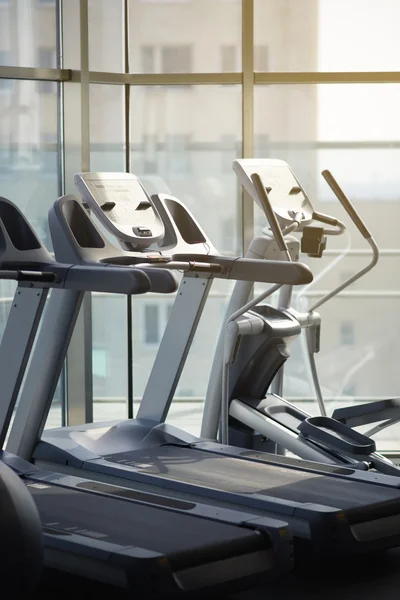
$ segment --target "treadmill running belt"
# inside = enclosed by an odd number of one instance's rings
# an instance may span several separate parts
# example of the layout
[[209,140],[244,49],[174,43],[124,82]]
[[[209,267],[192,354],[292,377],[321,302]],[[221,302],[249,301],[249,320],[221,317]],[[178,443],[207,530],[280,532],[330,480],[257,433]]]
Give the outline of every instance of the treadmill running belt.
[[302,471],[254,461],[248,461],[188,447],[165,445],[165,446],[105,456],[104,460],[133,467],[138,472],[152,474],[162,478],[184,481],[196,485],[241,494],[260,494],[297,502],[323,504],[342,509],[347,509],[386,503],[398,502],[400,512],[400,490],[393,489],[347,479],[339,479],[315,473]]
[[28,486],[38,507],[43,527],[60,531],[82,535],[123,546],[135,546],[167,555],[173,568],[187,567],[266,548],[266,538],[255,531],[188,515],[126,501],[47,484],[37,484],[28,480]]

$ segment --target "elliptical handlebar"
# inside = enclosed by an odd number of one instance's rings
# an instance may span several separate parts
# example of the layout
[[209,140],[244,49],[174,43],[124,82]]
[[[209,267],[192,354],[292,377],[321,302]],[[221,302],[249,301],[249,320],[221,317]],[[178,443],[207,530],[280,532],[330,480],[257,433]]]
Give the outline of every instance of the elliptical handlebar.
[[379,249],[372,235],[359,214],[351,202],[347,197],[333,176],[328,170],[323,170],[322,175],[348,215],[362,236],[366,239],[372,250],[372,257],[370,263],[331,291],[322,297],[309,308],[310,313],[315,310],[369,272],[377,263],[379,259]]
[[372,234],[371,234],[363,221],[360,216],[335,179],[329,170],[324,170],[321,174],[351,219],[359,231],[362,236],[366,239],[372,238]]
[[292,261],[289,252],[288,247],[275,213],[270,202],[266,189],[259,174],[255,172],[251,175],[251,179],[260,202],[263,207],[272,231],[280,251],[284,252],[287,260]]

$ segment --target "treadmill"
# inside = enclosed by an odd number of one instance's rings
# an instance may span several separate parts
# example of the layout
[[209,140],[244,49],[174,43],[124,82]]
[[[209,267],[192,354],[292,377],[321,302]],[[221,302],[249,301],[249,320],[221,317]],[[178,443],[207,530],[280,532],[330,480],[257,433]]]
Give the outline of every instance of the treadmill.
[[[308,547],[307,555],[316,558],[344,557],[354,553],[372,552],[400,545],[400,494],[398,478],[361,472],[347,468],[311,463],[262,453],[249,457],[246,449],[220,444],[213,440],[196,438],[164,422],[213,279],[232,277],[239,280],[272,282],[278,285],[307,283],[311,279],[309,270],[301,264],[269,260],[255,253],[253,258],[228,257],[219,254],[186,207],[176,198],[160,194],[150,198],[133,174],[90,173],[75,176],[85,204],[107,229],[121,240],[122,248],[111,258],[114,264],[143,264],[144,258],[168,270],[178,264],[189,264],[180,286],[136,419],[67,427],[42,432],[35,414],[45,414],[55,389],[60,371],[55,368],[65,356],[72,323],[67,323],[73,301],[63,294],[64,304],[53,307],[52,313],[63,316],[59,325],[49,312],[46,329],[38,339],[7,448],[38,465],[75,475],[83,474],[87,477],[150,492],[162,485],[163,493],[174,499],[202,498],[214,506],[246,509],[256,515],[283,519],[290,524],[298,548]],[[79,257],[80,265],[91,265],[94,258],[93,250],[78,243],[82,231],[95,226],[94,220],[75,197],[68,196],[58,200],[50,211],[49,221],[56,257],[65,260]],[[162,217],[166,234],[156,243],[146,244],[146,236],[150,239],[157,214]],[[48,349],[57,349],[58,355],[39,382],[37,374],[44,356],[51,354]],[[193,273],[197,261],[208,261],[209,267]]]
[[[1,450],[0,473],[12,469],[33,499],[41,521],[45,566],[77,576],[126,589],[130,593],[142,593],[149,597],[159,597],[160,593],[171,592],[174,596],[202,594],[211,590],[221,593],[243,589],[271,579],[291,569],[293,561],[292,538],[286,522],[256,516],[248,511],[222,509],[196,501],[187,502],[171,499],[157,490],[153,493],[145,493],[117,485],[109,485],[81,476],[77,477],[42,468],[7,450]],[[0,198],[0,277],[17,279],[18,283],[0,346],[0,378],[2,389],[2,401],[0,405],[0,448],[3,448],[28,361],[39,330],[42,334],[47,328],[47,320],[40,325],[47,297],[53,300],[64,293],[81,294],[82,290],[129,294],[142,294],[154,289],[170,293],[176,289],[176,278],[172,272],[155,268],[111,267],[100,263],[90,266],[56,262],[41,243],[19,209],[5,198]],[[38,381],[46,376],[48,355],[42,355],[37,375]],[[18,540],[16,535],[8,547],[9,554]],[[27,509],[24,522],[27,535],[29,513]],[[85,231],[80,239],[83,246],[87,241]],[[102,249],[102,238],[96,237],[97,246]]]

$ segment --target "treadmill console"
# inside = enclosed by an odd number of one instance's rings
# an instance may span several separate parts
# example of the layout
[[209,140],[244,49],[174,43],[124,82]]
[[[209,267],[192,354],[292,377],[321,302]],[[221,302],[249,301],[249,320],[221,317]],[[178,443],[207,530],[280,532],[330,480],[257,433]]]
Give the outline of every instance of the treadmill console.
[[233,169],[237,176],[240,183],[246,190],[252,198],[260,207],[265,212],[256,193],[251,177],[252,174],[258,173],[261,178],[267,192],[272,207],[282,228],[292,223],[296,213],[301,213],[302,219],[300,230],[305,226],[311,224],[312,220],[313,208],[307,195],[287,163],[285,161],[273,159],[237,159],[233,161]]
[[163,222],[152,200],[136,176],[129,173],[96,173],[79,173],[74,175],[74,181],[86,205],[97,217],[104,227],[131,249],[137,248],[143,250],[164,237],[165,232]]

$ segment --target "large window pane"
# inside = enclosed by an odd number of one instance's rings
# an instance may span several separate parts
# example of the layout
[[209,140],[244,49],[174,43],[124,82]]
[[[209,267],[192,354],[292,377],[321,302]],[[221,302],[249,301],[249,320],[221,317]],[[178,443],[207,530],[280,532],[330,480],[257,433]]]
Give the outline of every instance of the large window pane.
[[92,171],[125,171],[124,114],[124,86],[115,85],[90,84],[90,135],[91,151],[90,158]]
[[[51,242],[47,221],[47,215],[49,208],[58,195],[57,150],[57,83],[55,90],[43,90],[36,81],[11,80],[9,86],[0,92],[0,175],[1,189],[0,194],[8,198],[19,206],[29,220],[44,243],[51,251]],[[8,285],[2,281],[1,285]]]
[[241,70],[241,2],[225,2],[218,0],[163,0],[159,1],[149,0],[129,0],[130,22],[130,71],[136,73],[175,73],[208,72],[233,72]]
[[[126,416],[127,384],[127,300],[125,296],[106,294],[92,294],[92,361],[93,373],[94,419],[99,420]],[[90,84],[90,171],[122,172],[125,168],[124,133],[123,86]],[[114,237],[113,243],[118,245]]]
[[[329,169],[358,208],[381,248],[398,248],[397,222],[400,214],[400,175],[397,166],[400,155],[400,122],[397,118],[397,108],[400,97],[400,85],[344,85],[303,85],[257,86],[255,92],[255,152],[257,156],[283,159],[288,162],[309,194],[316,209],[342,219],[347,217],[320,174],[323,169]],[[365,243],[347,218],[348,230],[352,247],[366,248]],[[329,248],[344,248],[348,243],[348,236],[329,238]],[[263,217],[260,210],[256,210],[256,228],[263,226]]]
[[[0,87],[0,194],[15,203],[29,220],[34,229],[48,249],[53,250],[47,220],[48,210],[58,195],[59,185],[57,143],[58,132],[57,117],[57,84],[52,84],[52,89],[44,88],[37,81],[9,80],[6,86]],[[3,333],[16,286],[11,282],[0,280],[0,336]],[[53,406],[46,426],[61,426],[61,403],[62,389],[59,384],[55,393]]]
[[123,0],[96,0],[89,3],[89,68],[93,71],[116,72],[124,72],[123,57],[123,45],[124,41],[123,32]]
[[[385,71],[398,70],[400,65],[399,40],[397,24],[400,16],[400,3],[395,0],[316,0],[254,0],[255,71]],[[267,61],[262,66],[257,55],[261,46],[267,49]]]
[[5,2],[0,2],[0,66],[14,66],[52,68],[57,67],[56,56],[56,0],[10,0]]
[[184,202],[203,226],[214,245],[221,251],[236,252],[239,246],[238,227],[240,213],[238,192],[232,166],[232,160],[241,154],[241,92],[239,86],[187,86],[178,88],[166,86],[145,86],[132,88],[131,95],[132,147],[132,171],[143,180],[151,193],[157,192],[170,193]]
[[[240,218],[240,200],[231,162],[241,153],[241,105],[240,88],[232,86],[195,86],[182,88],[162,87],[132,87],[131,99],[132,145],[132,170],[142,181],[150,193],[169,193],[185,203],[203,228],[214,245],[222,252],[233,254],[240,252],[241,241],[238,234]],[[199,431],[202,402],[205,395],[214,348],[224,311],[227,293],[233,284],[216,280],[178,386],[176,396],[179,400],[168,417],[175,423],[179,422],[195,433]],[[168,317],[174,297],[150,296],[134,298],[134,391],[137,398],[142,396]]]
[[[400,178],[397,167],[399,156],[400,125],[397,116],[397,105],[400,86],[358,85],[341,85],[257,86],[255,93],[256,156],[282,159],[288,162],[309,194],[315,208],[321,212],[338,217],[346,223],[347,231],[344,236],[328,238],[326,257],[322,259],[306,259],[316,276],[315,280],[303,295],[301,307],[305,308],[366,265],[372,256],[369,247],[352,224],[320,174],[323,169],[330,169],[364,219],[382,251],[382,256],[373,271],[348,289],[349,293],[330,301],[318,310],[323,317],[321,351],[317,357],[324,393],[331,401],[331,407],[343,397],[345,402],[359,402],[369,398],[398,396],[399,384],[397,378],[398,334],[398,303],[400,246],[398,240],[397,225],[400,215]],[[313,394],[305,361],[304,340],[294,343],[293,354],[286,367],[285,392],[288,396],[309,401]],[[256,208],[255,224],[258,232],[267,225],[265,216]],[[386,433],[379,438],[386,444],[396,445],[395,438],[385,438]],[[297,289],[293,301],[299,301]]]
[[93,344],[92,352],[93,372],[94,421],[98,420],[122,418],[126,416],[127,382],[127,326],[126,297],[112,294],[92,294]]

